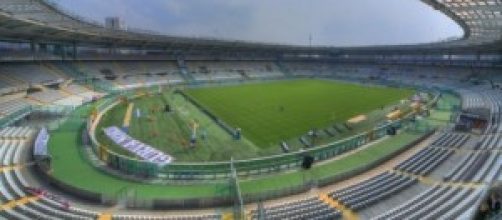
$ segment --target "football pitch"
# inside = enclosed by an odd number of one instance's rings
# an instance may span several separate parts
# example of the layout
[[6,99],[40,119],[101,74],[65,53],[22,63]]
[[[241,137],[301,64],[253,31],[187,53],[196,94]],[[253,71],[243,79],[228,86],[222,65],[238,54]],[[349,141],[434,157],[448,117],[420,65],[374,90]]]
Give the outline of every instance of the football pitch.
[[244,136],[258,146],[265,149],[271,146],[277,146],[281,141],[299,137],[314,128],[324,128],[336,123],[342,123],[355,116],[396,103],[400,100],[410,97],[414,91],[410,89],[405,89],[369,86],[326,80],[293,80],[287,81],[272,82],[231,86],[225,86],[205,88],[194,88],[186,90],[185,93],[190,96],[206,109],[234,128],[241,128]]
[[[224,161],[229,160],[232,156],[239,159],[255,157],[260,149],[256,147],[248,141],[236,141],[231,138],[229,134],[222,129],[196,107],[187,101],[180,95],[168,91],[161,94],[151,94],[130,100],[129,103],[121,103],[107,112],[100,122],[97,131],[97,137],[99,141],[107,146],[115,152],[133,157],[134,155],[113,143],[104,133],[102,129],[111,126],[123,126],[124,122],[127,117],[127,112],[129,104],[134,105],[134,110],[130,118],[130,124],[127,130],[131,136],[158,149],[173,155],[177,161],[196,161],[200,162],[211,161]],[[189,142],[192,132],[192,126],[195,121],[197,124],[197,132],[199,137],[197,141],[196,147],[190,147]],[[173,110],[168,113],[164,112],[164,107],[168,102]],[[139,110],[141,116],[136,115]],[[200,137],[204,133],[204,138]]]
[[[216,196],[228,196],[230,192],[227,183],[197,183],[186,185],[171,184],[167,185],[158,185],[147,183],[139,183],[118,178],[101,171],[93,167],[83,151],[81,136],[82,130],[85,126],[85,119],[93,109],[93,105],[89,104],[78,108],[56,131],[51,132],[51,137],[48,145],[52,160],[52,175],[61,181],[75,187],[93,192],[102,193],[107,196],[115,196],[120,194],[123,189],[134,190],[140,199],[151,199],[160,198],[179,199],[208,198]],[[241,179],[239,182],[243,195],[250,195],[300,185],[304,180],[305,176],[314,179],[330,178],[339,175],[344,175],[352,170],[365,166],[370,163],[380,160],[397,151],[423,135],[422,133],[403,132],[393,137],[385,139],[358,152],[340,159],[318,164],[308,171],[307,175],[303,172],[291,172],[275,175],[266,176],[259,178]],[[433,110],[431,114],[432,121],[426,121],[440,123],[444,127],[448,122],[451,113]],[[457,98],[444,95],[442,100],[448,97],[458,103]],[[122,111],[126,107],[117,109]],[[122,121],[123,115],[118,118]],[[144,104],[138,102],[137,106]],[[446,101],[447,104],[453,101]]]
[[[51,133],[51,137],[48,144],[50,153],[52,157],[52,175],[61,181],[75,187],[93,192],[102,193],[107,196],[117,196],[123,189],[134,190],[140,199],[151,199],[160,198],[181,199],[204,198],[230,195],[228,184],[224,183],[206,183],[183,185],[172,184],[168,185],[159,185],[135,182],[118,178],[96,169],[88,160],[82,151],[81,130],[84,126],[85,120],[81,120],[86,117],[92,109],[92,104],[78,108],[72,115],[70,119],[60,126],[58,130]],[[337,176],[365,166],[370,163],[380,160],[397,151],[424,134],[403,132],[391,138],[387,138],[360,151],[340,159],[318,164],[307,172],[308,178],[319,179]],[[241,179],[239,183],[243,194],[265,193],[270,191],[299,185],[303,182],[306,174],[302,172],[291,172],[254,179]],[[449,112],[434,111],[430,114],[433,121],[442,122],[441,126],[447,125],[448,121],[437,120],[441,115],[446,114],[445,119],[450,118]]]

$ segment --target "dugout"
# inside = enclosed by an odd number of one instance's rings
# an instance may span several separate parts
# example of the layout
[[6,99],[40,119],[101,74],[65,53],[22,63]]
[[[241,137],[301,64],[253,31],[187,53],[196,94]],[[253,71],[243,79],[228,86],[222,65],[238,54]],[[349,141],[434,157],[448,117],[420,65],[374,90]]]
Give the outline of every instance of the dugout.
[[460,113],[457,119],[455,126],[455,130],[460,131],[481,131],[485,129],[488,123],[488,118],[478,114],[471,113],[465,112],[461,112],[463,113]]

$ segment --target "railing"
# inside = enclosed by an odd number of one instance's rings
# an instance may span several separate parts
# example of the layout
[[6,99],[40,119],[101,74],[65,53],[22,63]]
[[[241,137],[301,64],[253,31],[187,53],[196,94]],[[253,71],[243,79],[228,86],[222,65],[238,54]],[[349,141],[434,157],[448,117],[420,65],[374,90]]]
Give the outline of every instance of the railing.
[[[189,163],[175,162],[164,167],[159,167],[155,164],[141,160],[118,154],[109,149],[98,142],[95,136],[95,130],[102,115],[119,103],[118,96],[112,96],[95,108],[99,116],[94,121],[88,120],[87,126],[87,130],[91,139],[93,151],[99,159],[112,168],[123,172],[127,174],[145,177],[153,177],[168,180],[221,180],[230,178],[230,161],[224,162]],[[282,154],[278,155],[245,160],[235,160],[234,164],[238,177],[243,177],[281,172],[282,171],[296,169],[300,167],[305,154],[313,156],[317,162],[333,158],[347,152],[358,148],[370,142],[383,138],[387,133],[388,128],[393,127],[413,127],[409,125],[415,125],[414,118],[414,114],[410,113],[400,120],[385,123],[370,130],[354,136],[328,144],[307,149],[303,151]],[[430,107],[439,100],[439,93],[436,93],[427,106]],[[137,96],[135,92],[130,91],[120,94],[129,98]],[[424,133],[432,129],[426,126],[424,127]]]
[[[75,109],[74,107],[53,105],[49,106],[42,106],[35,105],[31,106],[27,106],[15,112],[0,118],[0,128],[6,127],[28,115],[33,112],[43,112],[62,115],[67,115],[71,113]],[[52,122],[48,125],[49,130],[56,130],[59,125],[63,123],[66,117],[62,117],[62,119],[56,120]]]
[[15,112],[11,114],[7,115],[2,118],[0,118],[0,128],[3,128],[8,126],[18,120],[31,113],[32,109],[32,107],[30,106],[28,106]]

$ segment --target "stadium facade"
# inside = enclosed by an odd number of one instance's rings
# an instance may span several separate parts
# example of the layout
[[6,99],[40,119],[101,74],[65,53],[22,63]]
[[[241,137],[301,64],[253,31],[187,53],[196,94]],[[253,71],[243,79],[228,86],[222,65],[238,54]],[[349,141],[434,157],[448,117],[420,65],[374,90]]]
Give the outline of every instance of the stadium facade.
[[[1,0],[0,5],[0,51],[0,153],[3,160],[1,199],[6,205],[0,209],[0,219],[221,219],[229,216],[221,211],[207,211],[207,207],[221,206],[233,208],[230,217],[258,219],[336,219],[340,218],[385,219],[471,219],[493,209],[488,218],[495,219],[501,215],[494,207],[500,200],[496,185],[502,180],[502,168],[500,151],[502,144],[500,74],[502,67],[502,2],[498,0],[421,0],[448,16],[464,29],[463,37],[455,40],[409,45],[366,46],[361,47],[297,46],[170,36],[147,31],[111,29],[72,14],[45,0]],[[435,101],[443,94],[453,94],[462,100],[458,106],[447,108],[455,113],[447,127],[441,130],[425,130],[415,141],[405,142],[408,148],[424,142],[427,147],[407,152],[408,156],[390,169],[348,185],[335,185],[349,177],[356,177],[363,171],[327,178],[326,182],[304,181],[300,187],[271,192],[257,196],[249,193],[238,163],[235,168],[233,161],[228,164],[231,171],[213,179],[225,180],[225,188],[216,199],[207,199],[202,189],[200,198],[157,200],[137,199],[142,192],[157,193],[166,189],[161,186],[125,186],[112,196],[104,196],[104,192],[93,192],[54,178],[48,170],[59,158],[43,147],[48,139],[46,130],[30,126],[13,127],[24,123],[28,114],[64,115],[72,119],[53,122],[48,126],[49,134],[65,128],[64,135],[77,134],[78,142],[95,142],[92,132],[87,133],[93,126],[94,114],[80,124],[78,106],[99,99],[103,102],[92,112],[97,114],[109,107],[107,102],[118,98],[106,95],[135,96],[129,89],[161,85],[177,85],[188,86],[213,83],[284,79],[285,78],[329,78],[353,80],[372,79],[389,84],[408,85],[435,91]],[[349,150],[357,149],[369,140],[384,139],[387,128],[355,140]],[[93,161],[108,161],[114,156],[103,152],[100,145],[85,150],[95,151]],[[133,173],[139,170],[145,178],[153,172],[146,166],[130,172],[122,162],[117,162],[118,171]],[[181,174],[168,173],[162,178],[175,181],[180,191],[185,190]],[[481,130],[471,134],[457,129],[480,124]],[[132,211],[126,208],[172,209],[166,212]],[[319,186],[327,187],[327,193],[312,194],[311,189]],[[37,163],[37,169],[25,169],[33,156]],[[188,214],[179,212],[190,208],[201,208]],[[264,175],[274,172],[282,167],[268,168]],[[404,151],[386,155],[388,160]],[[74,141],[63,136],[63,143]],[[371,164],[381,165],[383,160]],[[71,151],[78,155],[80,149]],[[35,154],[30,153],[35,146]]]

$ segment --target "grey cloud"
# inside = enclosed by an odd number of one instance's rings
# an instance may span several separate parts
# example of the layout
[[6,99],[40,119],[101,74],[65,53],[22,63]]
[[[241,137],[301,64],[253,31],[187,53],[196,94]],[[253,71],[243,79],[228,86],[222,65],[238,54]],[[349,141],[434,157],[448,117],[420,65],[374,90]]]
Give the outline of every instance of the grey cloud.
[[[168,34],[187,36],[201,36],[232,39],[289,44],[307,44],[311,33],[315,44],[343,46],[354,45],[391,44],[402,44],[435,41],[453,36],[460,36],[463,31],[450,19],[417,0],[262,0],[112,0],[103,1],[99,0],[58,0],[62,5],[78,13],[98,19],[102,19],[106,14],[123,16],[128,25],[145,29],[151,29]],[[88,11],[95,7],[93,12]]]

